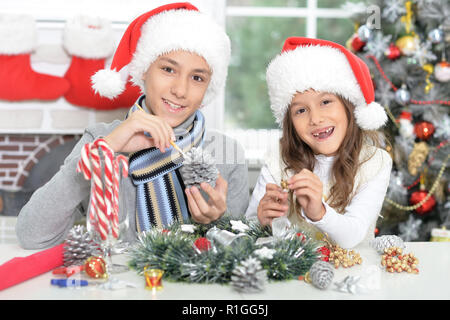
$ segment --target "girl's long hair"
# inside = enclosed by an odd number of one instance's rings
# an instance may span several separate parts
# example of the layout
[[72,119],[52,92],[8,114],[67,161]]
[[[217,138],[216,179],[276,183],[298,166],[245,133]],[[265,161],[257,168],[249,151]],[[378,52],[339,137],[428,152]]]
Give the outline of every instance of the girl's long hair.
[[[355,177],[362,163],[360,160],[360,153],[365,143],[379,147],[382,139],[379,132],[362,130],[357,124],[354,115],[355,106],[348,100],[336,95],[345,107],[348,123],[347,133],[344,138],[341,145],[338,150],[332,168],[332,174],[333,184],[330,189],[330,194],[326,203],[342,214],[351,201],[355,182]],[[281,139],[280,139],[282,159],[286,165],[285,174],[289,169],[296,173],[300,171],[305,168],[313,172],[316,161],[312,149],[305,143],[300,138],[296,131],[291,116],[289,108],[283,120],[283,130]],[[294,208],[298,205],[291,195],[290,200],[290,208]],[[299,215],[299,210],[295,210]]]

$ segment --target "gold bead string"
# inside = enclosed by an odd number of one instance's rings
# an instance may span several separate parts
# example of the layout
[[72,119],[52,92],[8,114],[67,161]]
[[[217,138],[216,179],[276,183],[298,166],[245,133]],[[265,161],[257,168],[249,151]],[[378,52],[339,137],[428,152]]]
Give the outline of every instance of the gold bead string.
[[436,190],[438,186],[438,184],[441,179],[446,167],[447,162],[450,157],[450,155],[448,155],[446,159],[445,159],[435,180],[431,188],[426,196],[423,200],[416,204],[411,206],[404,206],[400,204],[395,202],[389,198],[385,198],[385,201],[392,205],[398,209],[405,211],[411,211],[415,210],[420,207],[429,200],[429,199]]

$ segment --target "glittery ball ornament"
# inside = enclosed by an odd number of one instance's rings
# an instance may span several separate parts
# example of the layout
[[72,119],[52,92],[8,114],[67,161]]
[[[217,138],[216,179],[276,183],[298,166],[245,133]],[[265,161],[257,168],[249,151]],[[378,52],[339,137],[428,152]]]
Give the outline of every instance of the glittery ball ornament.
[[369,41],[372,37],[373,33],[372,29],[370,28],[366,25],[362,25],[358,28],[357,33],[357,34],[360,40],[364,42],[365,42]]
[[215,186],[215,182],[218,177],[219,172],[216,166],[214,158],[207,152],[200,148],[193,147],[186,154],[183,164],[180,168],[180,172],[183,178],[184,183],[187,189],[193,186],[199,187],[202,182],[208,183],[213,187]]
[[394,60],[400,57],[401,56],[401,52],[400,50],[395,44],[391,43],[389,47],[385,52],[385,55],[388,59],[393,60]]
[[417,50],[419,48],[420,42],[419,38],[410,35],[406,35],[401,37],[396,41],[396,45],[400,50],[403,55],[410,56],[414,54]]
[[435,131],[435,126],[430,122],[424,121],[420,121],[422,122],[415,123],[414,126],[414,131],[417,137],[418,138],[424,141],[428,140],[432,136]]
[[[428,199],[428,200],[415,210],[419,215],[423,216],[430,212],[434,207],[436,205],[436,201],[433,195],[431,195]],[[420,190],[412,193],[410,197],[410,204],[413,205],[417,204],[425,199],[428,194],[428,191],[424,190]]]
[[365,42],[359,38],[359,37],[356,33],[351,39],[350,47],[353,52],[357,52],[359,51],[365,46],[366,42]]
[[87,275],[93,278],[98,279],[103,279],[108,277],[105,261],[100,257],[91,257],[86,260],[85,265],[85,271]]
[[434,75],[437,80],[444,83],[450,81],[450,63],[446,61],[440,61],[442,62],[436,64],[434,70]]
[[403,106],[409,105],[408,104],[411,98],[410,93],[405,85],[402,85],[395,93],[395,101],[399,104]]
[[444,41],[444,33],[443,29],[437,28],[433,29],[428,33],[428,40],[430,41],[434,44],[440,43]]

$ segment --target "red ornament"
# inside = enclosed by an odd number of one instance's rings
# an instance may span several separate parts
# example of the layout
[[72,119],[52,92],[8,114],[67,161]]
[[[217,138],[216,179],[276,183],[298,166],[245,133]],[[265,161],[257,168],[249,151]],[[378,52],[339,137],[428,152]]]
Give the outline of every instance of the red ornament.
[[324,246],[320,247],[317,251],[322,254],[323,257],[320,259],[323,261],[329,261],[329,259],[330,251],[328,247]]
[[355,34],[352,39],[351,42],[351,46],[354,51],[356,52],[360,51],[365,45],[367,43],[363,41],[357,36],[359,35]]
[[298,232],[297,234],[296,232],[297,237],[301,237],[302,239],[303,242],[304,240],[305,242],[306,238],[302,233]]
[[435,130],[435,128],[433,124],[429,122],[426,121],[422,121],[417,123],[414,125],[414,131],[417,137],[422,140],[428,140],[433,134]]
[[86,260],[84,269],[85,269],[86,274],[93,278],[99,279],[100,278],[107,278],[108,276],[106,269],[106,264],[104,260],[100,257],[91,257]]
[[195,240],[194,244],[199,250],[203,252],[203,251],[207,251],[211,248],[211,244],[209,240],[207,238],[203,237],[202,237]]
[[[433,195],[431,195],[428,200],[415,210],[419,215],[424,215],[433,209],[436,203],[436,201]],[[410,205],[414,205],[422,201],[428,195],[428,191],[424,190],[418,190],[420,191],[413,192],[410,197]]]
[[374,235],[377,236],[378,235],[380,231],[378,227],[376,227],[374,231]]
[[394,60],[401,56],[401,52],[400,50],[395,44],[391,43],[389,47],[385,52],[386,57],[391,60]]

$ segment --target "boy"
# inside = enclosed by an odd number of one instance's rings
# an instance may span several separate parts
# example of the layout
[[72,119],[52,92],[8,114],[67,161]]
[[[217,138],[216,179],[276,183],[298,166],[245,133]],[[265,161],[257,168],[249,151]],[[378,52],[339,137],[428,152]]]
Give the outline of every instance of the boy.
[[[114,55],[110,70],[101,70],[92,77],[93,89],[101,95],[112,99],[121,93],[129,79],[145,93],[135,102],[141,107],[132,107],[125,121],[117,120],[109,124],[101,123],[88,128],[57,174],[45,185],[36,191],[18,215],[16,231],[19,242],[24,248],[33,249],[49,247],[63,241],[79,214],[85,215],[89,202],[90,184],[76,170],[82,146],[102,137],[114,151],[130,155],[130,176],[122,180],[120,187],[119,221],[127,218],[130,226],[124,239],[132,241],[138,233],[154,226],[163,227],[175,220],[187,221],[190,217],[195,221],[206,224],[218,219],[226,213],[236,216],[243,215],[248,203],[248,181],[243,149],[233,140],[219,133],[206,131],[203,116],[199,109],[205,104],[209,103],[225,85],[230,54],[230,41],[224,30],[189,3],[175,3],[159,7],[136,18],[126,30]],[[214,187],[202,182],[200,191],[196,186],[185,190],[182,178],[170,152],[166,152],[171,140],[179,145],[186,144],[187,148],[201,146],[214,156],[220,173]],[[168,198],[172,206],[163,205]]]

